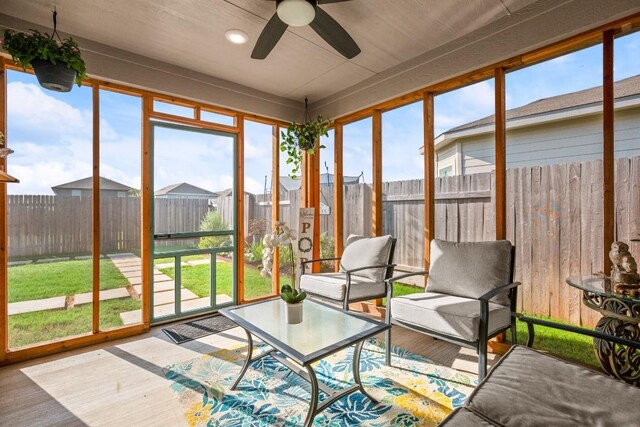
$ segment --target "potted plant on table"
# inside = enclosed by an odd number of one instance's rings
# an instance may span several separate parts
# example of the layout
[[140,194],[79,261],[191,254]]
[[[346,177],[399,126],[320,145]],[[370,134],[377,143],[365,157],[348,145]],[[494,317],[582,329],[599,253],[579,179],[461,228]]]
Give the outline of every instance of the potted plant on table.
[[302,322],[303,310],[303,301],[307,295],[305,291],[299,292],[290,285],[286,284],[281,287],[281,298],[286,304],[285,316],[288,324],[297,324]]
[[56,13],[54,10],[54,30],[51,35],[34,30],[30,33],[25,33],[5,30],[1,47],[11,55],[13,60],[20,64],[24,70],[32,66],[41,86],[47,89],[62,92],[70,92],[74,82],[80,86],[82,80],[86,78],[86,67],[77,44],[72,38],[62,39],[58,36],[56,28]]
[[322,145],[318,145],[318,141],[321,136],[327,136],[331,121],[323,119],[320,114],[315,120],[311,120],[308,111],[308,99],[305,97],[305,115],[302,123],[293,122],[288,127],[281,135],[282,139],[280,146],[280,150],[287,153],[288,157],[286,163],[291,164],[293,168],[289,176],[295,180],[300,172],[303,152],[310,154],[314,154],[316,149],[321,149],[326,147]]

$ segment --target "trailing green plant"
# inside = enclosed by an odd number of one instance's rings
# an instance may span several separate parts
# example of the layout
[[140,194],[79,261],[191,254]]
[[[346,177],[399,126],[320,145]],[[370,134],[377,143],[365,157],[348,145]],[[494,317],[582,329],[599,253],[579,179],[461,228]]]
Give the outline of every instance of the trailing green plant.
[[286,284],[281,287],[281,297],[286,303],[290,304],[294,304],[302,302],[307,296],[306,292],[302,291],[303,292],[298,292],[295,288],[287,284]]
[[328,131],[332,123],[331,120],[326,120],[320,115],[314,120],[305,120],[305,122],[299,124],[295,122],[291,123],[286,130],[281,133],[282,139],[280,146],[281,152],[286,152],[288,157],[286,163],[292,166],[292,170],[289,176],[294,179],[296,179],[301,170],[302,154],[303,151],[309,154],[314,154],[317,149],[327,148],[323,145],[318,145],[320,136],[328,136]]
[[[229,230],[228,226],[224,221],[219,212],[215,211],[209,211],[203,218],[200,224],[200,231],[210,231]],[[231,242],[230,236],[226,235],[221,236],[208,236],[200,238],[198,245],[199,248],[208,248],[225,246]]]
[[38,59],[50,62],[55,65],[59,61],[63,63],[70,69],[74,70],[76,73],[75,83],[80,86],[83,79],[87,77],[85,63],[81,56],[78,44],[71,38],[58,41],[51,35],[34,30],[29,30],[33,33],[25,33],[6,30],[3,35],[2,48],[11,55],[12,59],[20,64],[24,70],[32,66],[32,61]]

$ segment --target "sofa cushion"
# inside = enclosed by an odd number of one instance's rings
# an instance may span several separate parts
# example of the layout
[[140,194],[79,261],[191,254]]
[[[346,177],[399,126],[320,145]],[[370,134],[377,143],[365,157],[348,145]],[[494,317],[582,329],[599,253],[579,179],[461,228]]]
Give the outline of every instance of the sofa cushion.
[[[392,244],[392,237],[388,235],[377,237],[370,237],[350,235],[346,242],[346,246],[343,252],[340,263],[340,271],[342,272],[363,267],[389,264],[390,253]],[[360,276],[379,282],[381,282],[385,279],[386,269],[379,268],[359,271],[353,274]]]
[[498,425],[494,424],[469,410],[469,409],[462,407],[452,412],[444,421],[437,426],[442,427],[491,427]]
[[515,346],[500,360],[481,384],[468,398],[465,404],[469,409],[504,426],[532,427],[537,426],[587,426],[612,427],[617,426],[640,427],[640,389],[577,365],[546,355],[525,347]]
[[[344,300],[346,291],[346,274],[339,272],[335,273],[305,274],[300,277],[300,287],[303,291],[323,297],[340,301]],[[362,277],[356,276],[352,276],[350,288],[350,299],[356,299],[369,297],[370,296],[375,297],[385,294],[385,289],[384,282],[378,282]]]
[[[480,301],[468,298],[431,292],[425,292],[391,298],[391,314],[393,318],[405,323],[469,341],[476,341],[479,336],[480,308]],[[511,317],[510,308],[489,302],[489,333],[510,325]]]
[[[512,244],[506,240],[486,242],[465,242],[461,243],[451,242],[434,239],[431,243],[431,261],[428,279],[427,290],[469,298],[477,298],[497,287],[510,283],[511,255]],[[509,305],[508,293],[504,292],[494,297],[491,301],[503,305]]]

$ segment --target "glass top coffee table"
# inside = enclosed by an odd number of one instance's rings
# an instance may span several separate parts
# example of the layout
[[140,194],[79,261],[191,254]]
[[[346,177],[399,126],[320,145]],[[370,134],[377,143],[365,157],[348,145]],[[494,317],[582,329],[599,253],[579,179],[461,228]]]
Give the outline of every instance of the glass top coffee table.
[[[361,382],[359,373],[360,356],[364,342],[369,338],[390,328],[387,324],[377,321],[318,302],[306,299],[303,303],[303,321],[298,324],[288,324],[285,319],[285,302],[279,298],[220,310],[221,314],[232,320],[244,329],[247,335],[248,343],[247,357],[237,378],[230,389],[235,389],[252,362],[266,356],[271,356],[303,378],[311,384],[310,407],[304,425],[311,426],[316,415],[333,403],[346,395],[359,391],[373,401],[377,402],[366,392]],[[319,383],[311,364],[346,348],[355,344],[353,356],[353,375],[355,384],[337,391]],[[253,358],[253,334],[273,348]],[[323,400],[319,401],[319,389],[328,396]]]

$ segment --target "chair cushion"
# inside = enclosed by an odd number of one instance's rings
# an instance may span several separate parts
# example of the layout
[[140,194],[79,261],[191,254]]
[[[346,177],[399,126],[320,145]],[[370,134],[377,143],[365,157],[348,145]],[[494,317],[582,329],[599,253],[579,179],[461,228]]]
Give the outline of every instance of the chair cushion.
[[[384,265],[389,263],[390,254],[392,243],[392,237],[388,235],[377,237],[370,237],[350,235],[347,239],[345,248],[342,255],[340,263],[340,272],[368,266]],[[359,271],[355,274],[372,280],[377,282],[381,282],[385,279],[386,269],[370,269]]]
[[466,408],[460,407],[450,414],[442,423],[438,424],[438,427],[487,427],[498,426],[484,419]]
[[[497,287],[510,283],[511,255],[511,243],[505,240],[486,242],[467,242],[461,243],[451,242],[434,239],[431,243],[431,260],[427,288],[431,292],[437,292],[469,298],[477,298]],[[493,302],[503,305],[509,305],[508,291],[491,298]]]
[[[480,308],[480,301],[468,298],[431,292],[426,292],[393,297],[390,304],[392,317],[400,321],[446,335],[460,338],[469,341],[477,341],[479,336]],[[511,317],[510,308],[489,302],[489,333],[510,325]]]
[[[306,274],[301,276],[300,281],[300,288],[305,292],[327,298],[340,301],[344,300],[346,291],[346,274],[339,272],[335,273]],[[357,276],[352,276],[350,291],[350,300],[369,297],[377,297],[385,293],[385,289],[384,282],[376,282],[366,278]]]
[[500,360],[481,384],[467,399],[465,406],[471,410],[503,426],[531,427],[536,426],[592,426],[607,427],[611,426],[640,427],[640,389],[577,365],[556,358],[525,347],[515,346]]

